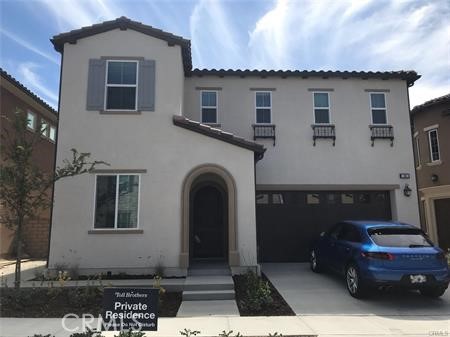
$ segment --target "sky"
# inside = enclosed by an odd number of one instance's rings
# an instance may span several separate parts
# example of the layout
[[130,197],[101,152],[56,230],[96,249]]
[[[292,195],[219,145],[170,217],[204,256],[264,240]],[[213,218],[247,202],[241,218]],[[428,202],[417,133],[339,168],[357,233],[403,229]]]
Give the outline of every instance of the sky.
[[0,66],[56,109],[58,101],[60,54],[55,51],[49,39],[56,34],[122,16],[159,28],[191,40],[194,68],[313,70],[385,71],[400,70],[416,70],[422,77],[410,90],[411,107],[430,99],[450,93],[450,0],[324,0],[180,0],[174,1],[128,0],[0,0]]

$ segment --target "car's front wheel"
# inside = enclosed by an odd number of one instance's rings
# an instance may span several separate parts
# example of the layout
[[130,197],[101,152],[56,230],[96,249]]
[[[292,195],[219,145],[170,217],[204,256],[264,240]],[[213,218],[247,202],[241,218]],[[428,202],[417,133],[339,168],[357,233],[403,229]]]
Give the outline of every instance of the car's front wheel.
[[367,289],[360,276],[359,270],[358,269],[356,265],[352,263],[348,265],[345,272],[347,289],[349,291],[350,295],[356,298],[363,298],[367,293]]
[[437,298],[443,295],[445,292],[447,288],[448,287],[441,286],[437,286],[439,287],[428,288],[424,288],[420,289],[420,293],[424,296],[435,298]]
[[313,248],[310,253],[310,267],[312,271],[316,273],[320,273],[322,270],[322,266],[320,265],[316,251]]

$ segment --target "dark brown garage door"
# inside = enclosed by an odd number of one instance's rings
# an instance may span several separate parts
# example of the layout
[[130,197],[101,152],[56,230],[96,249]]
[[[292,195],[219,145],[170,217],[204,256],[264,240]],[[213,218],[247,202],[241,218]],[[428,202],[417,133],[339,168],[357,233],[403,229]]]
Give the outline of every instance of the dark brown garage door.
[[258,256],[260,262],[302,262],[308,260],[308,252],[312,241],[319,236],[320,232],[327,230],[330,226],[339,221],[346,220],[391,220],[391,214],[389,192],[381,191],[322,191],[318,192],[278,191],[257,191],[256,204],[258,244]]
[[446,250],[450,248],[450,197],[445,199],[438,199],[434,201],[435,205],[436,222],[437,226],[438,234],[438,239],[439,245],[442,249]]

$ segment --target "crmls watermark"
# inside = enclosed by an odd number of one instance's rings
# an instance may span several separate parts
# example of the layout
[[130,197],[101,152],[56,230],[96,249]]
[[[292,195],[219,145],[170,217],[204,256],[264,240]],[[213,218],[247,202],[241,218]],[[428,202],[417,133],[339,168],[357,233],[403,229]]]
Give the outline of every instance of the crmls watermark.
[[428,335],[431,336],[450,336],[449,331],[447,330],[432,330],[434,331],[429,331]]
[[[66,331],[71,333],[80,332],[84,332],[88,330],[95,331],[121,331],[123,330],[140,331],[143,327],[142,323],[132,317],[132,322],[124,322],[123,318],[112,318],[108,321],[104,321],[101,315],[96,316],[89,314],[84,314],[80,317],[79,315],[73,313],[69,313],[64,316],[61,321],[62,328]],[[68,323],[73,319],[81,320],[81,327],[78,323],[74,328],[73,325]]]

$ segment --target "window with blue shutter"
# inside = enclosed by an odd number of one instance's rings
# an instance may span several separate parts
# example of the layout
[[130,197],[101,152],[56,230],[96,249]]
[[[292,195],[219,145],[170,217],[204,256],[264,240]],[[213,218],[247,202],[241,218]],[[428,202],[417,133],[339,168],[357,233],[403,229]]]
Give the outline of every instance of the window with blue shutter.
[[155,97],[155,60],[122,60],[90,59],[89,64],[87,102],[87,110],[105,111],[154,111]]

